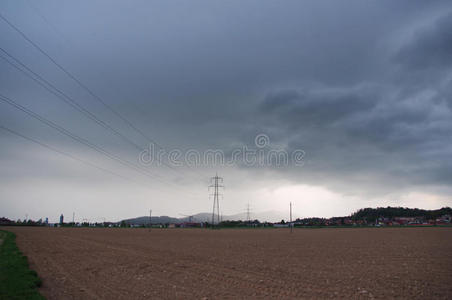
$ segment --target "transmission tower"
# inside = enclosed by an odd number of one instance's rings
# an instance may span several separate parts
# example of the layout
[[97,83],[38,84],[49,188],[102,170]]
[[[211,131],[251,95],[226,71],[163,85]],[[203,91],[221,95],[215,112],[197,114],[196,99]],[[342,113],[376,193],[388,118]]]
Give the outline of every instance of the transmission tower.
[[151,231],[152,227],[152,208],[149,212],[149,231]]
[[218,176],[216,173],[216,176],[211,178],[211,184],[209,187],[209,191],[211,187],[212,188],[214,189],[214,193],[210,195],[214,197],[213,201],[212,222],[212,226],[216,225],[215,224],[219,225],[220,221],[219,196],[223,196],[219,193],[219,189],[224,187],[225,186],[221,185],[223,182],[223,178]]
[[292,215],[292,202],[290,202],[290,231],[292,234],[293,230]]
[[250,210],[250,206],[248,202],[247,206],[246,215],[247,213],[246,218],[248,223],[251,223]]

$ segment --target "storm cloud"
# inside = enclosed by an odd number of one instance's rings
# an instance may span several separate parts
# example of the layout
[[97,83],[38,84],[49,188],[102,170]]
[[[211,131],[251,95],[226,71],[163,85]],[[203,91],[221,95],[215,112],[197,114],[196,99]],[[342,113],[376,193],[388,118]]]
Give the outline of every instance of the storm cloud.
[[[270,139],[270,147],[287,151],[304,150],[304,166],[266,167],[249,166],[182,168],[174,170],[163,167],[148,169],[166,183],[152,180],[80,144],[4,103],[0,103],[0,124],[144,184],[144,189],[68,160],[0,129],[1,190],[2,212],[13,217],[23,217],[23,205],[44,201],[45,205],[33,204],[41,215],[58,215],[62,209],[81,210],[95,219],[106,204],[114,202],[107,213],[113,218],[135,216],[151,206],[162,214],[192,213],[209,210],[210,204],[206,190],[208,178],[217,172],[224,176],[229,193],[225,198],[225,214],[242,211],[250,200],[255,210],[285,210],[287,197],[277,193],[286,187],[303,187],[294,197],[304,198],[303,188],[309,187],[334,194],[327,204],[320,202],[303,203],[303,210],[320,215],[345,214],[364,206],[391,205],[416,205],[426,207],[450,205],[452,162],[452,7],[448,1],[348,1],[339,3],[335,1],[192,1],[188,2],[58,1],[2,1],[0,13],[136,127],[167,149],[196,150],[220,149],[230,156],[233,149],[245,145],[253,147],[255,135],[266,134]],[[12,60],[2,53],[0,76],[0,93],[93,143],[133,163],[138,163],[139,150],[60,100],[9,64]],[[1,47],[60,89],[107,124],[145,150],[150,142],[99,102],[58,68],[5,22],[0,20]],[[125,199],[133,199],[135,207],[122,204]],[[435,200],[422,204],[423,197]],[[60,199],[70,194],[68,202]],[[193,194],[189,201],[184,194]]]

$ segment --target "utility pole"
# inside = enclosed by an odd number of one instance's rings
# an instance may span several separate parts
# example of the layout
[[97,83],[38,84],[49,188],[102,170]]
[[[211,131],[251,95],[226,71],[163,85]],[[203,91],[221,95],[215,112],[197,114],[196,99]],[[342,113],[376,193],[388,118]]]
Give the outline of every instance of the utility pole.
[[74,223],[75,217],[75,212],[73,212],[72,225],[73,226],[75,226],[75,221]]
[[290,231],[292,234],[293,230],[292,217],[292,204],[290,201]]
[[250,206],[248,202],[247,207],[247,215],[246,219],[247,217],[247,222],[250,223],[251,223],[250,214]]
[[[214,188],[214,192],[215,193],[211,194],[214,198],[213,204],[212,219],[212,229],[216,222],[217,225],[221,224],[220,223],[220,215],[219,202],[219,198],[221,195],[219,192],[219,188],[223,188],[225,187],[219,183],[223,183],[223,178],[218,176],[216,173],[216,176],[211,178],[211,183],[212,183],[209,187],[209,191],[211,189],[210,188]],[[216,216],[216,221],[215,219]]]
[[152,221],[151,223],[152,219],[152,210],[150,210],[149,217],[149,231],[151,231],[152,225]]

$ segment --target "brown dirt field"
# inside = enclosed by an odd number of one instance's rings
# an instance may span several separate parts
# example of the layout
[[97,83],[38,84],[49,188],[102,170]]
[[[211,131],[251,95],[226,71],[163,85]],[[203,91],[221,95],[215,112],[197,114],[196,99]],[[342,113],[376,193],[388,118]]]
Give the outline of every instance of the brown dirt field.
[[412,228],[296,229],[291,235],[287,229],[243,229],[239,230],[167,229],[108,229],[8,227],[4,229],[16,232],[18,246],[29,258],[31,265],[43,280],[42,294],[49,299],[180,299],[271,298],[285,299],[306,298],[420,298],[426,299],[452,298],[452,228]]

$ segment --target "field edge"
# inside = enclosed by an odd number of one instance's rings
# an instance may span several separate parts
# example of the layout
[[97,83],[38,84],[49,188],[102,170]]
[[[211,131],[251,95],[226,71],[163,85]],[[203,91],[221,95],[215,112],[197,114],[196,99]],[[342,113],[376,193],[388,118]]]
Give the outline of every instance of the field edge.
[[46,299],[39,293],[38,288],[41,286],[42,282],[37,273],[29,268],[28,258],[24,256],[17,246],[15,241],[16,237],[14,233],[0,229],[0,299]]

